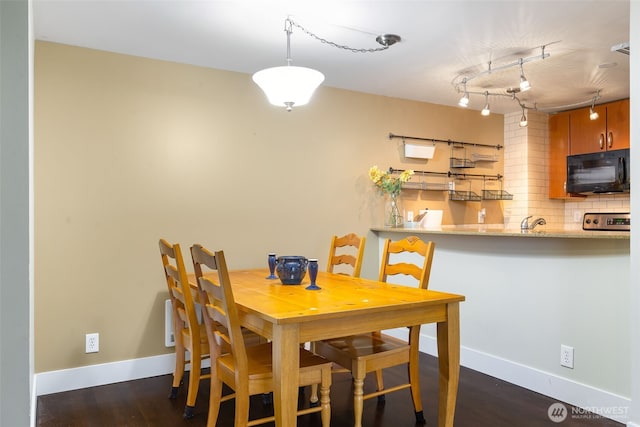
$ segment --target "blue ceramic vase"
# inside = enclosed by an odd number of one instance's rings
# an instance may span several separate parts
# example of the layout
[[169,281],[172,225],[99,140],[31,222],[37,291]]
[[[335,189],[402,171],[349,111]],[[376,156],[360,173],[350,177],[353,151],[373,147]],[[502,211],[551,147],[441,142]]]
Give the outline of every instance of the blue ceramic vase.
[[302,256],[279,256],[276,261],[276,274],[284,285],[299,285],[305,277],[308,263],[307,257]]

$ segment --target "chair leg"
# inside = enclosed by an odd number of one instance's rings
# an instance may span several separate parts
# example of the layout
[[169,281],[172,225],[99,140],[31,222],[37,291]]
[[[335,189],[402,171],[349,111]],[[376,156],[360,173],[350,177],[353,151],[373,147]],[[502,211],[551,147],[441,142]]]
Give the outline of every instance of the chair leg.
[[[319,400],[318,399],[318,385],[314,383],[311,387],[310,403],[313,404],[317,404]],[[311,341],[310,345],[310,349],[314,354],[316,351],[316,343]]]
[[249,391],[247,387],[244,391],[236,390],[235,405],[235,420],[234,427],[242,427],[247,425],[249,418],[250,395],[248,395]]
[[201,356],[199,352],[195,351],[191,355],[191,369],[189,377],[187,400],[184,414],[184,418],[187,419],[193,418],[195,405],[198,392],[201,373]]
[[[209,413],[208,411],[207,427],[215,427],[216,425],[220,407],[222,395],[222,382],[213,377],[213,371],[210,386]],[[216,368],[212,368],[212,370]]]
[[315,405],[317,404],[319,400],[318,397],[318,386],[317,384],[313,384],[311,387],[311,391],[310,400],[311,405]]
[[416,418],[416,422],[423,425],[425,422],[422,405],[420,388],[419,361],[419,354],[418,347],[420,327],[411,327],[409,339],[410,347],[410,354],[408,368],[409,379],[411,386],[411,392]]
[[186,419],[190,419],[194,417],[195,415],[195,405],[191,406],[186,404],[185,409],[183,414],[183,418]]
[[331,369],[324,369],[322,372],[322,380],[320,386],[320,395],[321,415],[322,427],[329,427],[330,425],[331,412],[330,401],[330,388],[332,379],[331,376],[332,374]]
[[184,373],[185,361],[185,352],[184,347],[180,345],[176,341],[176,360],[173,377],[173,381],[171,391],[169,397],[171,399],[176,399],[178,394],[179,388],[183,378]]
[[[375,371],[376,378],[377,384],[377,390],[380,391],[384,390],[384,384],[382,370],[380,369]],[[386,400],[386,395],[382,394],[384,395],[379,395],[377,398],[379,404],[383,404]]]
[[366,374],[364,363],[355,361],[352,370],[354,390],[354,427],[362,427],[363,401],[363,391],[364,381]]

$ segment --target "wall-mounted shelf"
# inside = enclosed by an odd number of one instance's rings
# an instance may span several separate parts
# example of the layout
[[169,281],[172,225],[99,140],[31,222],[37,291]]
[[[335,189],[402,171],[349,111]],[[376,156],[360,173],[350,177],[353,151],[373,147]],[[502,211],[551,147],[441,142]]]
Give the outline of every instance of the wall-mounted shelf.
[[[470,201],[493,200],[513,200],[513,195],[507,192],[502,189],[502,175],[471,174],[454,172],[438,172],[414,170],[414,176],[420,181],[410,181],[402,184],[403,189],[411,190],[434,191],[448,191],[449,199],[453,201]],[[482,196],[470,190],[466,191],[452,189],[451,179],[463,181],[483,179],[483,183]],[[494,182],[500,182],[500,189],[495,189],[487,188],[487,182]],[[387,173],[394,174],[401,174],[405,169],[397,169],[390,167]],[[440,177],[440,181],[428,181],[428,176]]]
[[410,189],[426,191],[444,191],[448,190],[448,183],[428,182],[407,182],[402,184],[402,189]]
[[471,156],[471,160],[475,162],[498,162],[500,157],[496,154],[483,154],[474,152]]
[[485,200],[511,200],[513,199],[513,195],[503,190],[482,190],[482,199]]
[[[427,191],[445,191],[449,189],[448,182],[450,176],[450,172],[441,172],[419,171],[414,171],[414,179],[418,179],[418,181],[411,181],[402,183],[402,189],[409,189]],[[390,167],[388,172],[391,174],[404,172],[400,169],[395,169]],[[430,177],[434,178],[435,180],[430,180]]]
[[449,190],[449,200],[456,201],[480,201],[483,199],[479,195],[472,191]]
[[473,168],[476,166],[475,161],[465,158],[450,157],[450,168],[457,168],[455,169],[464,168]]

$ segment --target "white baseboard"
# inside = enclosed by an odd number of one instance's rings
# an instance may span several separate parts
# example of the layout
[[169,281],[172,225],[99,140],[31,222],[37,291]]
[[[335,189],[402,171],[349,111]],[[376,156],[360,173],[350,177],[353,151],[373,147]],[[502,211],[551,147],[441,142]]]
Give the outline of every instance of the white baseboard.
[[[629,398],[621,396],[523,365],[469,348],[461,347],[461,365],[519,386],[581,408],[591,409],[603,416],[622,423],[627,423],[627,427],[640,427],[640,425],[630,422],[628,411],[631,402]],[[42,395],[126,381],[173,373],[175,361],[175,353],[157,356],[41,373],[35,375],[34,386],[37,396]],[[437,357],[437,344],[435,338],[421,334],[420,351]],[[406,332],[395,330],[388,333],[406,338]],[[205,360],[202,367],[209,367],[209,361]]]
[[[623,423],[628,421],[631,402],[630,398],[622,396],[527,366],[492,355],[462,346],[460,365],[558,400],[565,403],[594,412],[601,416]],[[420,338],[420,351],[437,357],[437,343],[436,338],[422,334]],[[629,427],[640,427],[628,422]],[[396,330],[389,332],[393,335],[397,334]]]
[[[34,382],[37,396],[42,395],[120,382],[169,374],[173,373],[175,365],[175,353],[115,362],[40,373],[36,374]],[[204,360],[202,364],[203,369],[210,366],[209,360]]]
[[30,413],[30,427],[36,427],[37,413],[37,392],[36,387],[37,379],[34,374],[31,386],[31,390]]

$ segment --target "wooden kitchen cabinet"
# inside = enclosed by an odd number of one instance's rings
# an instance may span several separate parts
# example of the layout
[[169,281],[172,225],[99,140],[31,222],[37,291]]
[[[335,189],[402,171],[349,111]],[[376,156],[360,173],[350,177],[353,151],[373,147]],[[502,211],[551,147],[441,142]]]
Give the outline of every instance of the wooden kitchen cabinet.
[[630,125],[629,99],[622,100],[596,106],[594,110],[599,113],[599,118],[595,120],[589,120],[589,107],[570,111],[570,142],[569,153],[573,155],[628,148],[630,147],[629,125]]
[[609,141],[610,141],[607,150],[614,150],[630,148],[630,103],[629,99],[627,99],[607,104],[607,129]]
[[570,139],[571,135],[570,130],[571,112],[568,111],[555,114],[549,116],[548,128],[549,132],[549,181],[548,196],[552,199],[564,199],[571,198],[576,196],[566,192],[567,168],[566,158],[570,153]]

